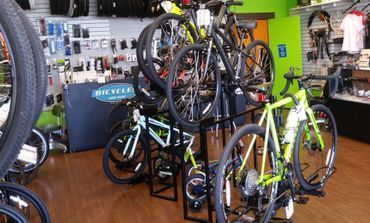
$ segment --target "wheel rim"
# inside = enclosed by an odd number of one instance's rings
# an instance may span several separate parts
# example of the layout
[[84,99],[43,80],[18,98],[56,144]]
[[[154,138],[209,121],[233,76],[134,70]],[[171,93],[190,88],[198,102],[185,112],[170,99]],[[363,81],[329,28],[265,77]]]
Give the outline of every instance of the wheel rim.
[[[137,147],[133,148],[136,132],[134,132],[130,134],[124,134],[116,138],[116,139],[109,149],[108,153],[109,153],[108,157],[110,157],[106,159],[107,166],[110,173],[115,179],[120,180],[129,180],[134,178],[138,176],[142,172],[145,167],[145,160],[146,155],[144,145],[141,140],[137,140]],[[130,159],[130,152],[134,149],[132,157]],[[126,145],[128,149],[125,151]]]
[[172,94],[174,95],[173,99],[176,111],[183,120],[192,123],[196,123],[212,115],[217,99],[217,89],[218,91],[217,82],[217,78],[215,69],[215,66],[219,66],[211,59],[207,71],[203,71],[207,60],[207,55],[202,52],[202,50],[192,50],[181,59],[181,61],[187,61],[184,63],[177,63],[172,81]]
[[259,44],[254,44],[247,52],[246,63],[243,70],[245,75],[240,79],[239,83],[243,91],[255,102],[260,102],[266,100],[271,94],[274,78],[274,64],[272,55],[270,51],[263,45]]

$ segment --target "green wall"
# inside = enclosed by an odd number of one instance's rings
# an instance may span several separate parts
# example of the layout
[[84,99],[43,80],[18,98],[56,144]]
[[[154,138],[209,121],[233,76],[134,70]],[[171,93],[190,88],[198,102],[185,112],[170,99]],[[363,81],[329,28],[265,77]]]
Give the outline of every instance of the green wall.
[[[284,89],[286,83],[286,79],[282,76],[289,71],[290,67],[293,67],[295,70],[295,74],[300,75],[302,74],[302,53],[301,44],[300,21],[300,16],[293,16],[291,17],[287,17],[269,20],[269,45],[273,53],[275,62],[275,83],[273,91],[273,94],[278,96],[278,98],[280,97],[279,93]],[[287,51],[287,57],[279,57],[279,50],[278,46],[285,43]],[[290,87],[289,92],[294,92],[298,90],[297,84],[293,84],[295,85]]]
[[293,7],[297,4],[297,0],[244,0],[244,5],[242,6],[236,6],[234,7],[234,11],[238,13],[250,13],[269,12],[273,12],[275,13],[275,17],[278,18],[285,17],[289,15],[289,8]]

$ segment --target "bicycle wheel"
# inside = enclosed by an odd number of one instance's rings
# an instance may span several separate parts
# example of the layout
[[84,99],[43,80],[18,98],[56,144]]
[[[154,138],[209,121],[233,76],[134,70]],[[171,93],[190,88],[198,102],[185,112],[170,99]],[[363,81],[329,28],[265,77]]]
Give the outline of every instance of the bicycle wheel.
[[0,147],[0,177],[4,176],[10,164],[14,162],[22,145],[25,141],[27,136],[31,131],[36,102],[36,72],[34,58],[30,42],[27,37],[27,33],[22,19],[18,16],[19,10],[16,9],[20,7],[13,1],[0,1],[0,9],[2,13],[0,15],[0,62],[0,121],[1,130]]
[[195,174],[186,178],[185,187],[186,199],[190,201],[195,200],[204,201],[207,197],[207,188],[205,175],[199,174]]
[[4,204],[0,204],[0,222],[8,223],[28,223],[28,222],[25,216],[22,215],[19,211],[12,207],[8,205]]
[[[29,173],[33,171],[36,168],[42,165],[46,160],[48,156],[49,152],[49,144],[47,139],[45,135],[39,130],[35,128],[36,129],[33,129],[25,144],[29,146],[34,147],[37,149],[37,164],[34,164],[26,162],[21,162],[22,168],[25,173]],[[11,173],[19,174],[19,169],[17,168],[10,168],[9,171]]]
[[[294,168],[299,182],[302,187],[307,190],[316,190],[322,188],[331,174],[333,173],[334,166],[337,153],[337,129],[335,120],[333,115],[328,108],[320,104],[311,106],[324,143],[324,150],[320,149],[318,140],[315,132],[313,128],[313,123],[308,119],[306,123],[301,123],[295,143],[294,152]],[[306,137],[308,133],[310,137]]]
[[[193,43],[196,38],[196,32],[190,27],[186,18],[182,16],[170,13],[167,13],[160,16],[153,22],[148,31],[145,46],[147,63],[150,73],[151,78],[160,88],[165,89],[165,81],[168,75],[168,71],[174,57],[179,50],[186,45],[189,41]],[[155,63],[154,59],[158,59],[160,62]],[[158,44],[153,44],[157,41],[152,40],[158,40]],[[192,40],[189,40],[190,36]]]
[[49,214],[46,207],[38,196],[26,187],[12,183],[4,182],[0,182],[0,202],[11,206],[15,208],[27,218],[29,223],[50,223],[51,221]]
[[201,121],[206,119],[213,115],[221,93],[221,76],[217,60],[213,54],[211,53],[207,71],[206,69],[207,55],[203,51],[207,48],[201,44],[192,44],[180,50],[174,59],[171,65],[169,75],[166,84],[166,97],[167,95],[169,109],[172,115],[177,122],[185,127],[194,128],[198,127]]
[[[142,175],[147,165],[148,161],[148,150],[145,142],[145,138],[140,134],[137,139],[137,131],[129,130],[122,130],[113,137],[109,141],[105,149],[103,157],[103,167],[105,175],[114,183],[119,184],[126,184],[130,183]],[[135,147],[135,138],[137,142]]]
[[[31,133],[29,137],[26,141],[26,144],[37,148],[38,160],[38,162],[40,166],[44,164],[47,159],[49,152],[49,146],[48,137],[39,130],[40,129],[34,128]],[[31,169],[29,168],[25,168],[25,172],[27,172]]]
[[262,41],[258,40],[252,42],[245,50],[247,56],[243,56],[242,62],[240,66],[241,67],[239,79],[236,80],[246,99],[248,103],[252,105],[259,106],[266,100],[269,99],[272,93],[273,86],[275,79],[275,68],[273,56],[271,51],[268,45]]
[[[226,146],[219,164],[218,172],[216,177],[215,198],[215,203],[217,222],[268,222],[273,212],[275,205],[275,199],[278,187],[278,182],[268,182],[268,180],[276,176],[278,171],[278,165],[276,157],[275,146],[271,138],[268,138],[265,163],[263,167],[263,157],[258,152],[259,148],[264,146],[265,129],[255,124],[251,124],[243,127],[234,134]],[[259,182],[263,171],[263,182]],[[237,187],[231,186],[233,179]],[[253,143],[253,138],[256,138],[255,143]],[[244,161],[246,166],[241,166]],[[233,154],[236,154],[235,158],[233,158]]]

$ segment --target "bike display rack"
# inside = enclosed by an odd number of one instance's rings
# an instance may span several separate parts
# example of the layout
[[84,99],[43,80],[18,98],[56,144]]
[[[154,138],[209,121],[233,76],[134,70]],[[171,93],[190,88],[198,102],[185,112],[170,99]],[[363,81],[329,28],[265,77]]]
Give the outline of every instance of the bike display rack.
[[[186,190],[185,186],[186,182],[185,169],[185,164],[182,158],[182,185],[183,203],[183,207],[184,219],[196,222],[213,222],[214,215],[213,217],[214,206],[212,202],[212,195],[210,191],[210,176],[208,151],[207,138],[207,131],[209,131],[210,127],[214,126],[218,124],[221,125],[223,148],[226,144],[226,131],[225,122],[229,122],[230,130],[229,130],[231,135],[234,133],[233,120],[244,115],[251,114],[251,121],[254,122],[255,116],[255,111],[261,109],[261,107],[254,107],[245,111],[236,114],[236,93],[227,94],[229,101],[229,108],[230,116],[225,117],[225,112],[224,101],[223,97],[220,98],[221,112],[221,118],[217,120],[213,117],[207,119],[200,123],[199,131],[200,147],[202,155],[202,159],[205,165],[205,170],[207,190],[207,218],[202,218],[191,216],[189,215],[189,211],[188,202],[186,198]],[[182,133],[180,128],[180,136],[182,141],[183,137]],[[223,95],[224,89],[223,86],[221,95]],[[184,154],[183,147],[182,147],[182,154]],[[234,181],[234,186],[236,186],[235,183]],[[257,159],[257,157],[254,158]]]
[[[150,195],[159,198],[172,201],[178,201],[178,186],[176,168],[172,167],[172,182],[168,183],[161,183],[163,187],[159,189],[155,189],[154,184],[154,179],[158,177],[154,172],[153,167],[153,160],[158,157],[153,157],[152,154],[164,148],[157,144],[158,148],[151,148],[149,130],[149,117],[156,115],[170,113],[167,111],[160,111],[159,113],[156,107],[147,107],[140,110],[141,115],[145,116],[145,120],[147,128],[145,129],[146,133],[145,138],[149,151],[148,163],[148,167],[149,173],[147,177],[148,178],[149,188]],[[170,149],[171,153],[171,163],[174,164],[176,163],[176,158],[175,149],[177,149],[175,145],[175,137],[171,137],[171,143],[170,148],[165,149]],[[171,115],[169,115],[170,127],[170,132],[171,136],[174,136],[174,123]],[[170,189],[173,188],[173,196],[164,195],[160,194]]]

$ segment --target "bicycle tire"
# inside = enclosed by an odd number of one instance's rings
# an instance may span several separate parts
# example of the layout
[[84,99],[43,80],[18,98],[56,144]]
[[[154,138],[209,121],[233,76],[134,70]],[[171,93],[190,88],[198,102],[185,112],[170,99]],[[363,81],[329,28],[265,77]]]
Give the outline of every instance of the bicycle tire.
[[[263,139],[264,139],[265,135],[265,129],[260,126],[254,124],[250,124],[244,126],[235,133],[230,139],[228,143],[225,147],[224,151],[219,162],[219,167],[218,172],[216,176],[216,184],[214,193],[215,195],[215,207],[217,222],[223,223],[227,222],[225,211],[222,203],[223,199],[222,194],[224,190],[225,181],[224,183],[225,172],[227,169],[228,162],[228,158],[232,156],[234,149],[245,136],[252,135],[256,135]],[[271,217],[272,216],[275,204],[274,201],[276,197],[278,186],[278,182],[273,182],[272,184],[273,190],[270,195],[270,197],[267,209],[259,221],[254,220],[253,222],[268,222]],[[276,153],[275,144],[270,136],[268,139],[268,156],[270,161],[270,165],[272,165],[272,174],[276,171],[278,167],[277,157]]]
[[137,43],[136,53],[137,55],[137,60],[141,71],[143,72],[144,76],[151,80],[152,80],[151,77],[149,69],[147,63],[146,59],[144,57],[145,46],[146,40],[147,35],[150,28],[151,24],[149,24],[142,30],[139,36]]
[[[207,191],[205,175],[201,174],[196,174],[186,177],[185,186],[186,199],[189,201],[198,200],[202,202],[206,200],[207,198]],[[194,188],[188,188],[195,185],[190,185],[190,184],[195,181],[196,182],[202,185],[196,185],[196,191]],[[200,186],[200,190],[199,188]]]
[[28,223],[28,221],[25,217],[24,215],[23,215],[17,210],[15,208],[5,204],[0,204],[0,217],[2,220],[4,216],[3,215],[10,217],[10,219],[3,219],[5,220],[9,220],[5,222],[24,223]]
[[[275,65],[273,55],[271,50],[268,45],[264,42],[260,40],[252,41],[246,48],[245,50],[249,56],[251,51],[254,47],[258,47],[258,46],[262,47],[258,50],[265,49],[266,55],[269,58],[265,60],[271,59],[270,60],[270,65],[267,69],[266,73],[270,73],[271,74],[267,74],[266,80],[269,80],[270,84],[266,87],[262,87],[266,92],[262,93],[264,94],[264,101],[268,100],[271,96],[275,80]],[[257,94],[257,98],[253,98],[249,93],[254,92],[255,89],[259,89],[258,86],[254,86],[253,83],[252,84],[248,84],[245,86],[241,85],[240,87],[248,103],[255,106],[261,106],[263,101],[260,101]],[[250,56],[246,57],[244,57],[243,60],[242,64],[244,65],[248,63],[256,61],[255,59],[254,59]],[[266,83],[264,79],[260,80],[256,79],[258,80],[253,80],[258,83],[257,84],[257,85],[261,85],[261,81],[263,86]],[[247,65],[243,67],[249,68],[249,70],[253,69]],[[253,70],[251,75],[254,75],[255,70],[254,72]],[[249,59],[252,61],[247,61],[247,59]],[[261,66],[259,65],[254,65],[259,67]],[[265,61],[264,59],[261,60]]]
[[[181,64],[183,61],[183,57],[187,55],[189,52],[202,51],[206,49],[205,45],[199,44],[193,44],[182,48],[176,55],[172,62],[166,82],[166,95],[168,102],[168,106],[171,113],[174,118],[180,125],[191,128],[196,128],[200,126],[200,122],[208,118],[213,114],[220,97],[221,93],[221,75],[217,61],[215,56],[211,53],[210,62],[210,67],[213,63],[213,70],[215,81],[214,79],[215,84],[210,87],[215,87],[215,92],[214,97],[211,102],[209,102],[205,109],[206,112],[202,111],[197,113],[198,117],[199,115],[203,116],[196,120],[190,120],[181,116],[183,112],[178,111],[176,107],[176,103],[175,97],[176,93],[179,97],[182,94],[173,89],[173,84],[177,69],[177,64]],[[204,86],[206,89],[203,91],[209,91],[209,87],[205,85]],[[192,113],[191,116],[194,117]]]
[[[37,164],[25,164],[25,166],[23,166],[23,170],[25,173],[29,173],[40,166],[42,166],[47,159],[49,152],[49,144],[46,136],[39,129],[35,128],[34,128],[26,141],[26,144],[37,148]],[[15,169],[11,168],[9,170],[10,173],[19,173],[19,171]]]
[[25,25],[29,41],[30,41],[34,57],[36,68],[36,107],[33,120],[33,125],[35,125],[42,111],[44,103],[46,97],[47,85],[48,76],[47,71],[46,59],[44,53],[43,47],[39,37],[31,22],[22,12],[18,10],[18,14],[23,21]]
[[[321,104],[316,104],[311,107],[314,113],[317,112],[321,112],[322,118],[326,117],[330,119],[331,124],[324,121],[325,126],[325,130],[331,127],[333,131],[331,140],[332,144],[331,148],[324,148],[323,152],[328,151],[326,155],[325,163],[328,168],[322,178],[316,181],[318,177],[319,172],[316,172],[316,170],[306,179],[304,171],[311,170],[309,166],[302,171],[300,159],[304,150],[300,146],[301,137],[304,136],[305,130],[305,126],[308,120],[300,122],[299,130],[295,141],[294,150],[294,167],[298,181],[303,188],[307,190],[317,190],[323,187],[328,177],[331,173],[331,169],[334,168],[337,151],[337,140],[338,136],[336,123],[333,115],[329,109],[325,106]],[[313,154],[319,148],[313,149],[307,148],[308,143],[307,145],[305,141],[304,149],[305,149],[310,153],[307,155],[313,155],[315,159],[319,158]],[[317,176],[313,178],[316,182],[310,182],[313,173]],[[325,138],[325,136],[322,132],[322,130],[320,130],[321,135]],[[320,120],[317,119],[318,124],[320,124]]]
[[9,193],[10,192],[25,198],[32,203],[37,211],[40,217],[41,223],[50,223],[51,219],[47,209],[45,205],[40,198],[40,197],[33,192],[29,189],[23,186],[12,183],[6,182],[0,182],[0,191],[3,192],[5,191]]
[[[163,89],[167,88],[166,87],[165,80],[160,77],[154,65],[154,59],[152,55],[153,46],[152,46],[154,35],[156,30],[161,24],[167,20],[175,20],[179,22],[180,23],[186,23],[187,19],[184,17],[176,14],[170,13],[166,13],[162,15],[158,17],[157,17],[150,27],[149,31],[148,31],[145,45],[147,65],[149,69],[150,80],[151,78],[157,85]],[[195,31],[191,28],[189,28],[190,34],[193,38],[193,39],[197,39],[197,35]],[[179,46],[179,49],[181,49],[181,46]],[[165,61],[162,62],[166,63]],[[189,27],[191,26],[186,26]]]
[[[113,156],[111,150],[117,140],[126,135],[134,135],[135,132],[131,130],[123,130],[119,132],[114,136],[110,139],[105,148],[103,158],[103,169],[105,174],[108,178],[110,180],[114,183],[119,184],[128,184],[132,182],[141,176],[146,168],[148,164],[148,149],[146,145],[146,141],[143,135],[139,135],[139,141],[143,147],[141,152],[140,150],[138,157],[140,156],[143,151],[143,160],[136,165],[134,171],[133,176],[129,177],[116,177],[109,165],[110,159],[114,164],[114,168],[123,172],[124,166],[127,165],[129,166],[133,164],[129,163],[134,160],[122,161]],[[119,142],[123,145],[125,143]]]
[[27,33],[22,20],[18,15],[19,7],[14,1],[0,1],[0,29],[3,34],[7,44],[8,49],[11,53],[12,63],[12,67],[15,68],[16,73],[12,75],[12,81],[15,85],[11,94],[12,96],[10,109],[0,142],[0,178],[5,175],[10,164],[14,162],[22,146],[31,130],[35,110],[36,100],[36,69],[31,44],[27,37]]

